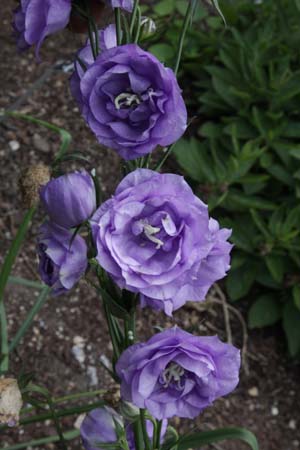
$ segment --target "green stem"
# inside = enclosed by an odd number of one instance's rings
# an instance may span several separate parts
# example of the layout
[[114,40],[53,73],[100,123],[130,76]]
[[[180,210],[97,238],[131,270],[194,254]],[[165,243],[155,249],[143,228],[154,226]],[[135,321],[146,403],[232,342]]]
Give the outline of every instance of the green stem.
[[115,8],[115,22],[116,28],[117,44],[118,46],[122,44],[122,36],[121,19],[121,12],[120,8]]
[[164,156],[163,156],[154,169],[155,171],[159,171],[162,167],[170,155],[175,145],[176,144],[171,144],[173,145],[169,146],[165,152]]
[[21,224],[18,229],[17,235],[11,245],[7,255],[4,262],[0,275],[0,312],[1,334],[1,348],[2,358],[0,368],[0,372],[6,372],[9,368],[9,360],[8,337],[6,314],[5,310],[4,299],[4,291],[9,278],[9,276],[18,253],[30,223],[37,208],[33,207],[27,211]]
[[109,331],[110,336],[112,343],[114,355],[114,360],[116,361],[119,359],[120,355],[120,351],[118,342],[115,329],[114,328],[113,318],[112,318],[108,308],[104,300],[103,302],[104,310]]
[[[60,438],[58,435],[54,435],[52,436],[51,436],[26,442],[24,443],[17,444],[7,447],[0,449],[1,450],[17,450],[26,449],[30,447],[33,447],[45,445],[45,444],[59,442]],[[78,430],[72,430],[67,432],[63,435],[65,440],[67,441],[72,440],[80,436],[80,431]]]
[[162,426],[162,422],[161,420],[157,420],[156,422],[156,426],[154,429],[155,431],[153,435],[153,448],[155,449],[159,449],[160,447],[160,439]]
[[9,346],[9,351],[12,352],[17,346],[31,325],[35,317],[39,312],[47,300],[51,290],[52,289],[47,286],[45,286],[41,292],[36,302],[30,311],[25,320],[16,334]]
[[133,423],[134,438],[135,444],[135,449],[140,450],[141,450],[144,448],[143,435],[140,421],[139,420]]
[[189,0],[189,4],[186,13],[184,20],[183,26],[180,37],[179,42],[177,54],[176,61],[174,69],[175,75],[177,75],[182,55],[183,47],[186,34],[191,18],[192,18],[193,8],[192,0]]
[[149,438],[147,432],[146,426],[145,411],[144,409],[140,409],[140,414],[142,433],[143,434],[144,446],[145,450],[151,450],[151,446],[149,440]]
[[137,15],[137,13],[139,5],[139,0],[135,0],[133,9],[131,17],[130,26],[130,33],[132,40],[133,38],[133,33],[136,19]]
[[93,29],[92,24],[90,18],[88,20],[88,31],[89,39],[91,46],[93,57],[95,61],[97,58],[97,51],[95,45]]
[[9,368],[9,358],[8,337],[8,330],[6,312],[5,307],[3,299],[0,303],[0,314],[1,336],[1,359],[0,374],[7,372]]
[[63,450],[68,450],[67,447],[65,439],[63,433],[61,425],[58,417],[56,413],[54,404],[51,398],[50,398],[48,402],[51,413],[51,416],[55,426],[57,432],[60,439],[59,440],[60,448]]
[[136,32],[134,38],[134,43],[138,43],[140,37],[141,27],[141,10],[138,6],[137,11],[137,27]]

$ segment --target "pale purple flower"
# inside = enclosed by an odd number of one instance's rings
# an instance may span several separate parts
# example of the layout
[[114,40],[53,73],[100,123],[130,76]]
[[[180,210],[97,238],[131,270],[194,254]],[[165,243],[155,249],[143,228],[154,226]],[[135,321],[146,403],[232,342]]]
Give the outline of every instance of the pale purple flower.
[[[94,62],[94,58],[91,45],[89,38],[85,45],[77,54],[74,65],[75,70],[70,80],[70,87],[72,94],[78,103],[80,109],[83,102],[82,95],[80,89],[80,81],[83,76],[85,71],[82,65],[83,64],[87,70]],[[115,25],[113,23],[104,29],[99,31],[99,42],[100,50],[104,51],[117,46],[116,29]]]
[[[124,425],[122,418],[116,411],[108,407],[103,407],[91,411],[85,418],[80,429],[80,433],[85,450],[94,450],[101,449],[101,444],[115,444],[118,440],[116,424],[121,427],[125,427],[126,436],[130,450],[135,450],[134,432],[131,424]],[[151,440],[153,437],[153,425],[150,420],[146,420],[146,426],[147,434]],[[162,424],[161,435],[161,442],[162,442],[167,429],[168,421],[164,420]]]
[[194,418],[205,408],[213,403],[216,399],[229,393],[237,386],[239,380],[240,358],[240,351],[233,346],[223,343],[215,336],[208,336],[196,337],[176,327],[157,334],[146,343],[133,345],[124,351],[116,365],[116,369],[121,381],[121,394],[122,398],[133,403],[137,407],[146,409],[157,419],[169,418],[175,416],[190,418]]
[[175,75],[171,69],[167,68],[151,54],[141,49],[135,44],[129,44],[109,49],[101,53],[93,64],[89,65],[85,73],[75,65],[75,73],[71,81],[71,89],[78,103],[83,116],[101,144],[116,150],[124,159],[134,159],[151,152],[158,146],[167,146],[173,143],[183,135],[187,125],[187,111]]
[[92,177],[85,171],[77,171],[77,172],[66,174],[54,179],[50,180],[46,185],[41,188],[40,193],[41,202],[51,221],[62,227],[67,228],[75,227],[90,218],[96,208],[96,196],[94,183]]
[[101,449],[100,444],[102,443],[109,444],[116,443],[118,439],[116,431],[115,420],[122,426],[123,425],[122,418],[111,408],[107,407],[103,407],[91,411],[85,418],[80,428],[80,432],[83,444],[85,450],[96,450]]
[[40,47],[46,37],[66,27],[69,21],[71,10],[71,0],[21,0],[20,6],[14,11],[14,17],[13,26],[17,40],[17,45],[20,50],[23,50],[33,45],[36,45],[36,54],[38,55]]
[[220,229],[216,221],[209,218],[207,206],[195,195],[182,177],[174,174],[162,174],[146,169],[138,169],[125,177],[118,186],[114,196],[103,204],[95,213],[90,221],[94,241],[97,248],[97,261],[108,272],[119,287],[140,294],[142,306],[149,305],[156,309],[162,309],[169,315],[189,301],[204,301],[207,292],[214,282],[224,277],[229,268],[231,245],[227,240],[232,232],[227,229]]
[[107,0],[107,3],[113,8],[120,8],[125,10],[129,12],[131,12],[133,8],[133,0]]
[[70,290],[79,280],[83,275],[87,267],[87,247],[83,238],[77,234],[73,240],[73,235],[70,231],[60,227],[50,222],[45,222],[39,229],[38,241],[39,271],[41,277],[45,284],[51,287],[53,295],[60,295]]

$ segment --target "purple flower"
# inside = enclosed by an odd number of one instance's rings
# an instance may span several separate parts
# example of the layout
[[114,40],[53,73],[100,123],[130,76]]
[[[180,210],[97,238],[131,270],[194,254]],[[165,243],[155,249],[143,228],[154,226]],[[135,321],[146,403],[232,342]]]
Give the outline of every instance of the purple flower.
[[[116,423],[123,428],[124,426],[121,416],[114,410],[108,407],[103,407],[91,411],[85,418],[80,429],[80,433],[85,450],[94,450],[101,449],[101,444],[117,443],[118,439],[116,428]],[[131,424],[125,425],[126,436],[130,450],[135,450],[134,432]],[[153,425],[150,420],[146,420],[146,426],[147,434],[151,440],[153,437]],[[167,429],[168,421],[164,420],[162,424],[161,435],[161,442],[162,442]]]
[[51,287],[53,295],[59,295],[70,290],[79,280],[84,273],[87,267],[87,247],[82,237],[78,235],[72,240],[72,233],[69,231],[50,222],[46,222],[40,227],[38,241],[39,269],[40,275],[45,284]]
[[41,188],[40,197],[43,205],[52,222],[64,228],[71,228],[79,225],[90,217],[96,209],[96,196],[94,183],[92,177],[85,171],[80,171],[61,176],[48,182],[46,185]]
[[188,300],[199,301],[204,300],[208,290],[215,281],[224,277],[229,267],[231,245],[226,241],[232,232],[227,229],[221,229],[215,220],[209,219],[207,206],[197,198],[182,177],[172,174],[162,174],[146,169],[138,169],[125,177],[119,185],[114,196],[103,204],[95,213],[90,221],[94,240],[98,251],[97,258],[100,265],[109,273],[120,288],[141,294],[142,306],[149,305],[157,309],[163,309],[169,316]]
[[47,36],[65,28],[69,21],[71,10],[71,0],[21,0],[20,6],[15,10],[13,26],[17,39],[17,45],[20,50],[23,50],[32,45],[36,45],[36,54],[38,55],[41,44]]
[[84,74],[75,67],[77,73],[73,76],[71,86],[80,108],[85,119],[101,144],[114,149],[125,159],[134,159],[151,152],[158,146],[168,146],[181,137],[187,127],[187,111],[175,76],[172,70],[164,67],[154,56],[140,48],[135,43],[112,48],[102,52]]
[[222,343],[216,336],[196,337],[176,327],[157,334],[144,344],[135,344],[123,352],[117,364],[116,369],[121,381],[121,396],[140,408],[145,408],[157,419],[169,418],[175,416],[190,418],[196,417],[203,409],[212,404],[214,400],[231,392],[237,386],[239,379],[240,351],[231,345]]
[[122,418],[112,409],[108,407],[103,407],[91,411],[85,418],[81,426],[80,431],[81,436],[84,448],[87,450],[96,450],[100,448],[98,444],[105,443],[105,444],[112,443],[116,443],[118,439],[116,431],[115,422],[116,420],[122,427]]
[[[84,70],[82,66],[79,62],[79,60],[83,63],[86,68],[88,68],[94,63],[94,59],[91,44],[89,38],[84,47],[77,53],[77,57],[74,64],[75,70],[70,80],[70,87],[72,94],[78,103],[81,108],[83,101],[82,95],[80,89],[80,81],[84,74]],[[104,29],[99,31],[99,42],[100,50],[104,51],[117,46],[116,29],[115,25],[113,23]]]
[[131,12],[133,8],[133,0],[107,0],[107,3],[113,8],[120,8],[125,10],[129,12]]

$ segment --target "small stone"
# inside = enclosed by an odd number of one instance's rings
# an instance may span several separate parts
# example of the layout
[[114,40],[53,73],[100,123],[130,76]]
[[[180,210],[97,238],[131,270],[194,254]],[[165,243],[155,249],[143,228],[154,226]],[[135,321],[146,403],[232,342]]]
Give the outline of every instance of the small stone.
[[289,422],[288,427],[293,430],[296,430],[296,421],[293,419],[292,418]]
[[253,387],[249,389],[248,392],[249,396],[254,397],[258,397],[259,393],[259,391],[257,387]]
[[271,409],[271,412],[272,416],[278,416],[279,414],[279,410],[277,406],[273,406]]
[[43,137],[36,133],[33,137],[33,142],[34,146],[37,150],[42,152],[47,153],[50,151],[50,147],[49,144]]
[[8,142],[10,148],[13,152],[18,151],[20,148],[20,144],[19,142],[15,140],[11,140],[10,142],[9,140],[9,144]]
[[84,414],[79,415],[76,420],[74,424],[74,428],[79,430],[86,416],[85,412]]

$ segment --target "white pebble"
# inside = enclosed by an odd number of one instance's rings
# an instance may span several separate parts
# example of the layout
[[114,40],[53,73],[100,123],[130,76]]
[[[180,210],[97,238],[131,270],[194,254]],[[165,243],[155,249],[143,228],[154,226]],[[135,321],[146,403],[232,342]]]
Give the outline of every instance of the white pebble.
[[271,412],[272,416],[278,416],[279,414],[279,409],[275,406],[274,405],[271,409]]
[[19,142],[15,140],[11,140],[10,142],[9,140],[9,145],[10,149],[14,152],[20,149],[20,144]]
[[293,419],[292,418],[289,422],[288,427],[293,430],[296,430],[296,421]]
[[249,396],[254,397],[258,397],[259,393],[259,392],[257,387],[253,387],[249,389],[248,392]]

